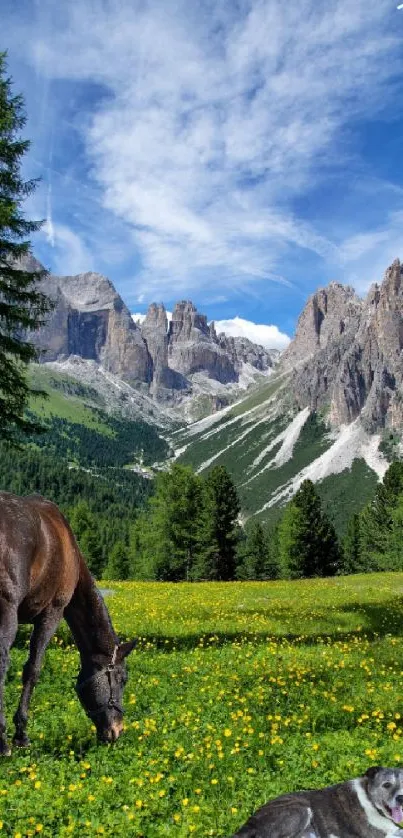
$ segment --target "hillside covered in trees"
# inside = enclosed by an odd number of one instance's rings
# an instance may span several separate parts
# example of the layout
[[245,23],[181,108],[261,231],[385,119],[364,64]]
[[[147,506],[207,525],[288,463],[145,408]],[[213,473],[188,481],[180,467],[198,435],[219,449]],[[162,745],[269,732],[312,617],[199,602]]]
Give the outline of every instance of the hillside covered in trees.
[[[175,463],[169,471],[158,474],[151,494],[145,499],[141,510],[126,529],[126,537],[118,539],[103,571],[106,578],[167,581],[296,579],[328,576],[378,570],[403,570],[402,533],[403,523],[403,463],[395,462],[390,466],[383,484],[379,484],[374,497],[360,515],[352,514],[345,537],[340,539],[313,483],[306,479],[294,497],[283,509],[281,517],[273,527],[265,526],[253,519],[242,526],[239,519],[239,500],[233,480],[223,466],[214,467],[204,478],[194,473],[190,467]],[[73,524],[80,538],[80,529],[73,514]]]

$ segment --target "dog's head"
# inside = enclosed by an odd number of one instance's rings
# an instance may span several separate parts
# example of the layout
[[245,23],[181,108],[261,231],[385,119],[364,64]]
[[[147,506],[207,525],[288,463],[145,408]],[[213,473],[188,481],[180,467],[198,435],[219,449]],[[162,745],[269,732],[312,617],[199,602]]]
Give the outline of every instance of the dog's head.
[[372,767],[367,770],[365,776],[368,796],[373,804],[382,814],[395,823],[400,824],[403,820],[403,769],[397,769],[378,767]]

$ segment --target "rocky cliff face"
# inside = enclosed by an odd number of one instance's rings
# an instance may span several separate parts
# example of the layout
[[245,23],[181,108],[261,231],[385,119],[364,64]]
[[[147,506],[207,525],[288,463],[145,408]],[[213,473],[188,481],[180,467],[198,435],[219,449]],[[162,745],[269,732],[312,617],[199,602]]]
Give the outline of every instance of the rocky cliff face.
[[243,364],[247,364],[262,372],[266,372],[273,367],[280,354],[278,351],[274,350],[267,351],[263,346],[256,344],[244,337],[235,337],[229,336],[221,332],[218,336],[218,341],[221,347],[230,357],[236,371],[240,372]]
[[174,309],[168,335],[168,363],[170,367],[185,376],[204,371],[211,377],[224,384],[237,381],[238,376],[231,358],[221,345],[217,338],[214,327],[208,325],[206,316],[199,313],[191,301],[182,301],[177,303]]
[[282,356],[282,365],[295,366],[322,350],[330,349],[332,345],[351,340],[358,327],[363,307],[362,301],[356,294],[352,288],[333,282],[327,287],[319,290],[310,297],[299,318],[295,337]]
[[[249,363],[258,370],[264,371],[270,367],[269,353],[248,341],[217,337],[213,324],[208,325],[206,317],[198,312],[190,301],[182,301],[175,306],[172,320],[168,327],[166,311],[162,304],[152,303],[141,326],[134,322],[129,311],[109,280],[103,276],[90,272],[74,276],[55,276],[48,274],[43,281],[43,289],[54,302],[54,307],[44,326],[30,337],[42,352],[41,361],[63,361],[72,355],[99,363],[105,369],[137,388],[143,388],[160,401],[173,401],[192,391],[192,375],[201,374],[224,385],[238,382],[243,363]],[[27,265],[27,269],[35,271],[42,268],[32,257],[32,265]]]
[[145,318],[140,328],[142,336],[145,341],[153,363],[153,374],[150,391],[158,400],[171,400],[173,392],[189,392],[191,388],[188,381],[180,372],[169,367],[168,357],[169,343],[167,314],[163,304],[152,303],[149,307]]
[[109,281],[103,276],[91,272],[71,277],[60,277],[48,275],[43,282],[43,290],[54,300],[54,308],[43,327],[33,335],[35,342],[42,353],[42,361],[62,360],[70,355],[77,355],[85,359],[98,361],[107,370],[136,385],[151,383],[153,368],[152,359],[138,327],[134,324],[129,311]]
[[311,297],[299,320],[295,339],[284,354],[281,363],[284,369],[293,366],[292,389],[296,400],[301,407],[316,409],[327,406],[332,424],[339,425],[351,422],[360,415],[365,427],[371,431],[384,427],[403,427],[403,267],[397,259],[386,272],[382,284],[373,286],[365,301],[360,300],[352,290],[332,284]]

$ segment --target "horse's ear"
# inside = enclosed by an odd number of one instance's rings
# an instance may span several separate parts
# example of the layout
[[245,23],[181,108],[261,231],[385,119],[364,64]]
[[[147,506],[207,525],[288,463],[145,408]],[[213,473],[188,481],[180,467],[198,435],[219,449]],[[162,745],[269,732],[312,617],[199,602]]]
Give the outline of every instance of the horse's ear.
[[120,662],[130,654],[137,645],[137,640],[134,640],[125,642],[119,644],[117,651],[117,660]]

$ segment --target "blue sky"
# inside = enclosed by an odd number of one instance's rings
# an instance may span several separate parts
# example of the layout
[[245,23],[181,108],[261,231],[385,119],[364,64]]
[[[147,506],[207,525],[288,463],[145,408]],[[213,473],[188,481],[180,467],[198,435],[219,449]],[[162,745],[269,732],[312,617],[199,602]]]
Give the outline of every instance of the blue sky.
[[[198,0],[71,0],[64,4],[48,0],[0,0],[0,49],[7,49],[15,90],[24,94],[28,119],[25,133],[33,142],[25,163],[25,175],[42,177],[41,185],[27,206],[27,213],[48,220],[33,244],[35,255],[54,272],[68,274],[94,269],[109,276],[133,312],[142,312],[151,301],[163,301],[170,310],[177,299],[191,298],[210,319],[227,320],[237,316],[253,323],[276,325],[281,332],[291,334],[307,295],[332,280],[343,281],[364,293],[396,256],[403,256],[402,75],[403,14],[391,0]],[[272,342],[280,346],[283,340],[273,329]]]

